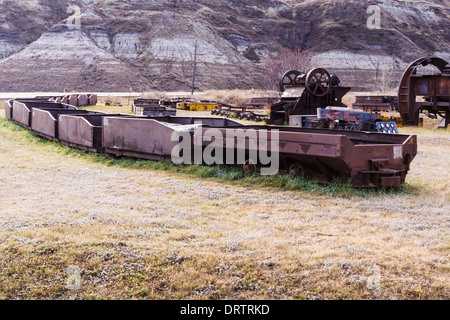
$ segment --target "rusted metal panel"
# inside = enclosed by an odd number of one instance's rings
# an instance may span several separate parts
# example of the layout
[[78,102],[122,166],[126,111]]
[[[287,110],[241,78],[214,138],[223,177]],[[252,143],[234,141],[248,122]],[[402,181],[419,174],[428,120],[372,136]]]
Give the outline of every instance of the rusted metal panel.
[[133,119],[109,117],[105,117],[103,121],[103,145],[107,152],[117,155],[138,156],[143,158],[161,160],[170,158],[172,150],[177,144],[171,141],[171,136],[174,130],[158,121],[151,119]]
[[79,95],[78,96],[78,106],[87,106],[88,104],[88,96],[85,94],[81,94]]
[[57,139],[57,117],[55,118],[48,110],[33,108],[32,111],[32,120],[33,118],[31,129],[41,136],[45,137],[49,139]]
[[44,100],[38,99],[26,99],[22,100],[14,100],[12,107],[13,108],[12,112],[13,120],[20,125],[24,126],[31,129],[32,123],[32,110],[35,108],[41,108],[62,109],[77,110],[77,108],[72,106],[62,104],[58,104]]
[[441,77],[436,81],[437,83],[437,89],[436,91],[438,96],[449,97],[450,97],[450,75],[445,77]]
[[361,187],[386,186],[392,186],[382,184],[390,179],[385,179],[381,180],[381,178],[394,177],[394,181],[400,177],[398,185],[405,183],[406,174],[409,170],[409,165],[417,153],[417,137],[413,135],[393,135],[381,134],[379,135],[395,137],[397,141],[391,141],[391,143],[381,144],[363,144],[355,143],[350,140],[344,142],[343,149],[343,156],[347,161],[349,168],[351,168],[351,175],[354,180],[353,185]]
[[361,109],[365,111],[371,111],[375,112],[380,111],[392,111],[397,110],[398,106],[398,101],[396,96],[356,96],[356,102],[352,104],[353,109]]
[[414,87],[415,93],[420,96],[433,96],[433,95],[446,97],[450,96],[450,77],[442,77],[438,75],[432,75],[430,76],[411,77],[411,82]]
[[108,153],[148,159],[161,160],[170,160],[173,148],[179,143],[171,141],[172,133],[182,127],[185,131],[187,126],[193,126],[196,121],[201,121],[203,125],[214,127],[240,125],[242,124],[228,119],[210,118],[174,117],[150,118],[142,118],[104,117],[103,124],[103,146]]
[[10,100],[5,102],[5,115],[7,119],[12,120],[12,116],[13,108],[12,103],[13,105],[13,100]]
[[98,96],[95,94],[91,94],[88,96],[89,100],[89,105],[96,105],[98,101]]
[[70,105],[74,106],[78,106],[78,95],[72,95],[68,97],[68,102],[66,102]]
[[103,148],[102,140],[103,130],[102,122],[105,116],[113,117],[114,116],[121,116],[118,114],[86,114],[82,115],[79,114],[75,115],[59,115],[59,140],[65,145],[66,145],[93,152],[101,152]]
[[17,123],[28,128],[32,127],[31,126],[31,109],[24,103],[16,101],[14,101],[13,106],[13,120]]
[[71,110],[59,108],[42,109],[38,108],[32,108],[32,126],[31,128],[36,134],[52,140],[57,140],[59,137],[58,133],[59,121],[60,115],[75,115],[90,114],[90,111],[82,110]]
[[65,144],[77,146],[82,146],[90,149],[91,148],[97,149],[101,146],[95,144],[94,134],[94,130],[96,126],[92,125],[88,120],[83,117],[78,116],[64,115],[59,116],[59,138],[62,143]]

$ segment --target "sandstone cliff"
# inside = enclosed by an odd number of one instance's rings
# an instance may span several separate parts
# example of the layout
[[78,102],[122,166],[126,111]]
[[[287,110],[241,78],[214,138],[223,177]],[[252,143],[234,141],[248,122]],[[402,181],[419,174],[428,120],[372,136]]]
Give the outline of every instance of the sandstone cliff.
[[[450,59],[449,1],[369,1],[317,0],[296,1],[256,0],[146,0],[90,0],[68,1],[31,0],[21,1],[0,0],[0,65],[0,91],[59,91],[64,90],[127,91],[131,88],[135,91],[155,89],[168,91],[189,89],[191,82],[195,43],[198,47],[198,89],[249,88],[260,87],[266,74],[266,61],[283,49],[307,50],[312,56],[311,66],[322,66],[337,74],[345,84],[370,90],[377,90],[387,78],[396,80],[409,62],[423,56],[434,55]],[[370,29],[366,24],[372,13],[368,11],[369,5],[376,5],[380,12],[380,28]],[[68,22],[80,21],[80,28],[68,28]],[[75,5],[80,8],[80,17],[76,14]]]

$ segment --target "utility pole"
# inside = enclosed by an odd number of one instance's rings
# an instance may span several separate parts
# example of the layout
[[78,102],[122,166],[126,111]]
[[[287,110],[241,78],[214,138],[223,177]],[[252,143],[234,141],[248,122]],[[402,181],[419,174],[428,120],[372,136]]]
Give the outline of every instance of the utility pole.
[[376,77],[375,81],[377,84],[379,73],[379,59],[377,62],[376,73]]
[[196,40],[195,47],[194,62],[193,71],[192,88],[192,95],[194,94],[195,86],[196,69],[197,58],[197,54],[198,40]]
[[228,77],[226,69],[225,71],[225,90],[227,90],[228,82],[227,84],[228,81],[227,77],[228,79]]
[[[207,77],[209,78],[209,90],[211,90],[211,76]],[[211,75],[211,72],[208,73]]]

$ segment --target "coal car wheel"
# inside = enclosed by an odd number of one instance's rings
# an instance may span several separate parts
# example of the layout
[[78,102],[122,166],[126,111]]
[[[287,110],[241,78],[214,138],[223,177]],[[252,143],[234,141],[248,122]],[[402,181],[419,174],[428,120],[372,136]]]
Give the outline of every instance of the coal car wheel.
[[303,73],[299,71],[295,70],[291,70],[291,71],[286,72],[281,79],[280,84],[280,88],[281,92],[284,92],[287,86],[294,86],[297,84],[297,80],[298,76],[302,75]]
[[247,160],[244,165],[243,168],[244,172],[248,173],[255,172],[257,171],[257,167],[255,163],[253,161],[249,160]]
[[305,175],[305,172],[303,168],[300,164],[296,163],[295,163],[290,166],[289,171],[288,173],[291,178],[302,177],[306,176]]

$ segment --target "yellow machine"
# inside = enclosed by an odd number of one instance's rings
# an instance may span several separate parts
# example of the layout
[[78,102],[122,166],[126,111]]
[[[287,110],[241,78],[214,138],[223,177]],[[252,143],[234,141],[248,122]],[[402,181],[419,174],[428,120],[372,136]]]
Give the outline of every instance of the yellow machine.
[[216,102],[182,102],[177,104],[177,109],[191,111],[211,111],[214,109],[219,107],[219,104]]
[[397,117],[386,115],[381,114],[380,117],[381,120],[386,121],[395,121],[397,125],[399,128],[403,127],[402,122],[402,121],[401,117]]

